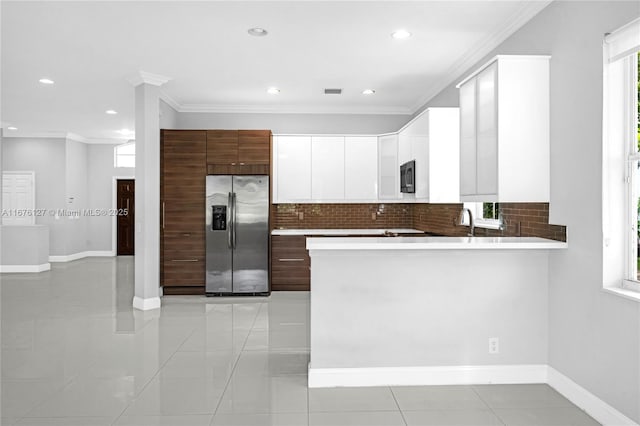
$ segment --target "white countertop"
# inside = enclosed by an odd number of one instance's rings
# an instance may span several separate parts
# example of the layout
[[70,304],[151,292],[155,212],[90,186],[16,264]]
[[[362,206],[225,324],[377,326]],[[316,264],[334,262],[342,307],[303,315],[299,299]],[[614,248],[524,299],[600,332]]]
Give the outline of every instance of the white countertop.
[[568,247],[567,243],[536,237],[360,237],[356,238],[342,237],[325,238],[320,237],[307,239],[306,246],[308,250],[462,250],[466,250],[535,249],[562,249]]
[[273,235],[335,235],[337,236],[342,235],[384,235],[385,231],[398,234],[422,234],[425,232],[414,229],[394,228],[389,228],[385,229],[275,229],[270,233]]

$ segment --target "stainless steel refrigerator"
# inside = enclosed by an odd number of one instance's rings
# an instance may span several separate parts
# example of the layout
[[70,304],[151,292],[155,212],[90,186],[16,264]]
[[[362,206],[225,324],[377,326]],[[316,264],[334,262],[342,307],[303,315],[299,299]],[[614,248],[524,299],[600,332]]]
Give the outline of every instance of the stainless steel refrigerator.
[[206,179],[206,290],[207,296],[230,295],[265,295],[269,294],[268,269],[268,260],[269,176],[251,176],[209,175]]

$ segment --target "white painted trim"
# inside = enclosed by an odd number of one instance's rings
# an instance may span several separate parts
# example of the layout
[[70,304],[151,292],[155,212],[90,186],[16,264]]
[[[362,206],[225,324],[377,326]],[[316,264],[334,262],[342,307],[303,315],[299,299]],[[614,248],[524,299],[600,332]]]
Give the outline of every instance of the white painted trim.
[[569,378],[552,367],[548,365],[548,384],[576,405],[585,411],[598,422],[604,425],[614,425],[618,426],[627,425],[638,425],[634,421],[624,415],[590,392],[574,382]]
[[51,268],[50,262],[45,264],[35,265],[0,265],[0,273],[37,273],[50,270]]
[[550,4],[552,0],[526,2],[511,18],[507,20],[508,24],[502,27],[496,32],[490,35],[475,45],[464,54],[460,56],[460,60],[449,69],[446,74],[451,78],[446,78],[436,84],[419,99],[412,109],[415,112],[426,104],[444,89],[457,80],[473,66],[492,51],[529,21],[536,15]]
[[[135,180],[135,176],[112,176],[112,200],[111,207],[115,212],[117,209],[117,180]],[[117,216],[113,215],[111,220],[112,232],[112,241],[111,245],[113,256],[117,256]]]
[[159,94],[160,99],[173,108],[175,111],[180,112],[181,105],[175,99],[165,92],[161,90],[160,91],[160,96]]
[[13,133],[9,136],[3,136],[6,138],[18,138],[41,139],[59,139],[72,140],[87,144],[120,144],[125,142],[130,138],[111,138],[107,139],[97,138],[86,138],[80,135],[63,132],[24,132],[19,130]]
[[139,86],[141,84],[150,84],[156,86],[161,86],[173,79],[170,77],[151,73],[140,70],[139,71],[128,77],[127,81],[135,87]]
[[133,307],[136,309],[145,311],[148,310],[159,309],[161,306],[161,301],[160,297],[154,297],[145,299],[135,296],[133,299]]
[[76,260],[88,257],[111,257],[115,256],[114,251],[86,251],[82,252],[74,253],[69,255],[65,255],[49,256],[49,262],[67,262]]
[[479,67],[473,72],[456,85],[458,89],[468,81],[483,71],[488,67],[495,62],[499,60],[510,60],[529,59],[533,59],[550,60],[551,56],[549,55],[496,55]]
[[532,365],[440,366],[432,367],[393,367],[371,368],[309,368],[308,375],[308,388],[333,387],[393,386],[416,385],[454,385],[487,384],[547,383],[547,364],[542,364]]
[[365,115],[411,115],[412,109],[405,107],[373,107],[355,109],[336,106],[331,107],[301,104],[297,105],[272,105],[266,106],[244,105],[226,105],[204,104],[182,104],[175,108],[178,112],[211,113],[246,113],[281,114],[285,113],[290,114],[352,114],[356,115],[360,114]]

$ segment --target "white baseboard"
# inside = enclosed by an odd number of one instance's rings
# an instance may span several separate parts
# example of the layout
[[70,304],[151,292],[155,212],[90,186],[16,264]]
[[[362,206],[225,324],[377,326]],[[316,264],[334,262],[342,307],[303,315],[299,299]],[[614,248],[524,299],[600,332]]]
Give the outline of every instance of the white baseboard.
[[46,264],[34,265],[0,265],[0,273],[37,273],[50,270],[51,268],[50,263],[44,263]]
[[324,387],[354,387],[365,386],[442,385],[482,384],[547,383],[547,365],[542,364],[538,365],[509,365],[410,367],[362,368],[309,368],[308,384],[309,388]]
[[85,252],[80,252],[68,255],[58,256],[49,256],[49,262],[67,262],[84,258],[89,257],[111,257],[115,256],[115,252],[111,251],[83,251]]
[[560,372],[549,366],[548,369],[548,384],[600,423],[604,425],[618,426],[637,425],[634,421],[630,419],[587,390],[582,387]]
[[135,309],[144,310],[142,311],[157,309],[161,307],[161,301],[160,297],[154,297],[145,299],[137,296],[135,296],[133,300],[133,306]]
[[638,426],[638,424],[596,396],[553,368],[545,364],[534,365],[507,365],[461,366],[412,367],[364,368],[309,368],[308,381],[309,388],[340,387],[444,385],[499,384],[546,383],[603,425],[618,426]]

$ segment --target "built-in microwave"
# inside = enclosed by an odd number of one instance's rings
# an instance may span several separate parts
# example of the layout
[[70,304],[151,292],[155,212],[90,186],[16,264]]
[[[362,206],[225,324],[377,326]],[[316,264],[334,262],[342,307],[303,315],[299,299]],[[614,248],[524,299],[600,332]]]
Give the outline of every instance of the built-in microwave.
[[406,193],[415,193],[415,160],[413,160],[400,165],[400,188],[401,192]]

